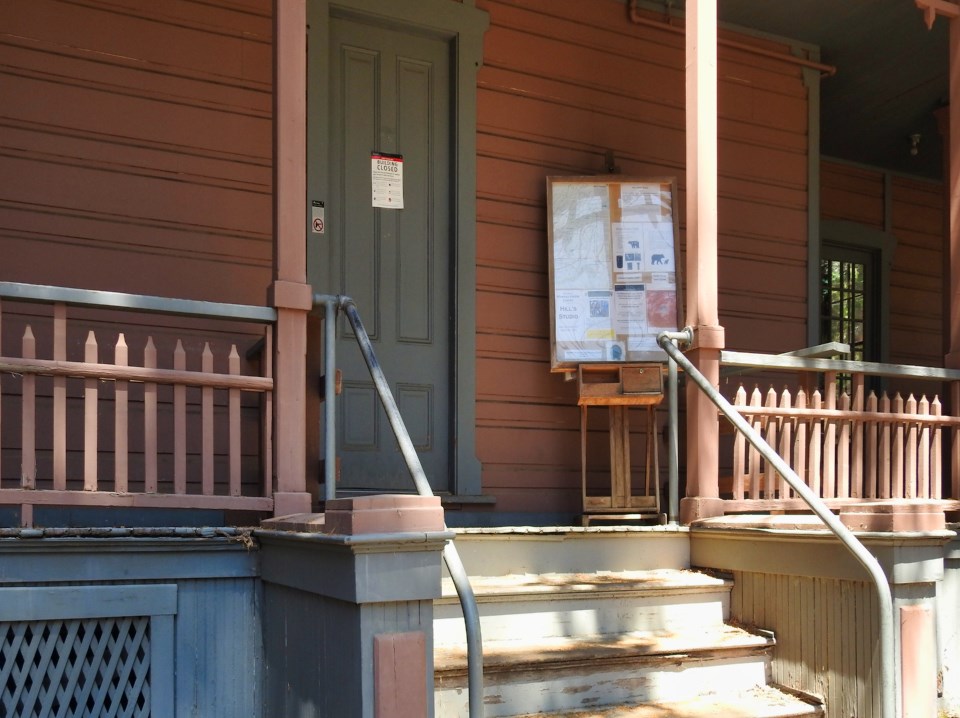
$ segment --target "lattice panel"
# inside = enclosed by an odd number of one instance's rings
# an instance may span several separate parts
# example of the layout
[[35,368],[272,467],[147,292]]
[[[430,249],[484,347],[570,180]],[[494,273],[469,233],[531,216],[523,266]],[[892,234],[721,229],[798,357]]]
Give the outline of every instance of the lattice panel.
[[0,716],[24,718],[146,718],[150,716],[150,617],[95,618],[94,619],[0,622]]

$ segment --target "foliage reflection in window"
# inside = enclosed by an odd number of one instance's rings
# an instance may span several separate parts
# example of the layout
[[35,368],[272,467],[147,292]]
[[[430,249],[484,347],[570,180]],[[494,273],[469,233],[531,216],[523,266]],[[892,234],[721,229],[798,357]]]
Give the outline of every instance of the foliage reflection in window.
[[857,361],[864,361],[866,311],[865,300],[865,264],[849,261],[828,259],[821,262],[821,281],[820,322],[822,342],[839,342],[849,344],[851,351],[850,358]]

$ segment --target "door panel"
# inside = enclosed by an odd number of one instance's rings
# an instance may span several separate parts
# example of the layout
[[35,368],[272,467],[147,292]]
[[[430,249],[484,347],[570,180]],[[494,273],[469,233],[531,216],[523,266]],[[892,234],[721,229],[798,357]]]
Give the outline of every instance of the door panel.
[[[332,255],[330,259],[340,292],[354,298],[430,482],[436,491],[450,490],[451,346],[451,215],[450,48],[446,41],[345,18],[331,20],[331,139]],[[337,349],[338,365],[344,375],[344,389],[339,401],[338,453],[342,460],[340,490],[411,491],[413,486],[348,324],[342,321]],[[371,207],[370,154],[374,151],[403,155],[404,209],[398,210]]]

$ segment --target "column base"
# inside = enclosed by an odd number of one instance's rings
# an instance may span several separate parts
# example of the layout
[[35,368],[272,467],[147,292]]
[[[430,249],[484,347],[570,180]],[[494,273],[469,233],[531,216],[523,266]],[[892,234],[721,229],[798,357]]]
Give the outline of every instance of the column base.
[[724,502],[721,498],[698,497],[686,497],[680,500],[680,522],[684,525],[688,525],[697,520],[721,516],[724,514]]
[[274,502],[274,517],[285,516],[293,514],[302,514],[309,513],[311,509],[312,498],[310,493],[306,492],[277,492],[273,494]]

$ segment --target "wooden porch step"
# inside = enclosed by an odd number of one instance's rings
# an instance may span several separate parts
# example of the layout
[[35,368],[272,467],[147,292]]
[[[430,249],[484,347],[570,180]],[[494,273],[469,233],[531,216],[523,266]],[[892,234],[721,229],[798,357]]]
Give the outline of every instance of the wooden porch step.
[[[686,569],[655,569],[647,571],[607,571],[591,573],[526,574],[472,578],[471,582],[477,599],[484,641],[510,640],[522,636],[547,640],[577,636],[680,630],[686,628],[713,629],[722,626],[727,614],[731,582]],[[434,601],[435,646],[462,645],[465,641],[462,613],[451,582],[444,582],[442,598]]]
[[[675,663],[694,657],[699,660],[720,657],[764,655],[776,644],[771,635],[754,633],[730,624],[723,624],[711,630],[696,629],[684,631],[652,631],[577,637],[558,637],[533,641],[514,640],[484,641],[484,673],[489,676],[497,673],[584,664],[596,667],[604,663],[613,663],[643,659],[655,659]],[[434,652],[436,673],[445,675],[466,674],[467,664],[466,650],[464,646],[437,647]]]
[[[678,592],[691,593],[723,590],[732,586],[731,582],[697,571],[685,569],[654,569],[638,571],[607,571],[567,573],[514,574],[498,576],[474,576],[469,578],[478,602],[491,602],[513,600],[523,597],[566,597],[601,594],[615,592],[619,594],[668,595]],[[452,602],[458,599],[451,579],[447,578],[442,581],[442,597],[436,602]]]
[[456,529],[455,543],[468,574],[489,576],[527,574],[592,572],[600,570],[618,571],[669,568],[689,568],[689,535],[686,527],[664,526],[514,527]]
[[807,702],[769,686],[756,686],[743,691],[701,695],[686,701],[649,703],[633,706],[619,706],[611,708],[548,713],[544,712],[522,715],[515,718],[817,718],[826,715],[822,705]]
[[[691,700],[704,691],[745,689],[766,683],[773,640],[769,635],[758,635],[730,625],[721,625],[709,631],[699,627],[683,631],[662,631],[544,639],[484,641],[484,704],[487,718],[504,718],[543,709],[574,711],[589,706],[634,705],[655,699]],[[466,715],[467,659],[463,646],[435,647],[434,660],[436,714],[438,718]]]

